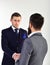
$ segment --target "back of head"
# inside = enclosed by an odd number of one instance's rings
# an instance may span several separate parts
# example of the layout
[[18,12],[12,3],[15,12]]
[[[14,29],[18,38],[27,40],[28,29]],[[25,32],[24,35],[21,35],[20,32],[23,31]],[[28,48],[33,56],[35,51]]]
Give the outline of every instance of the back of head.
[[44,18],[41,14],[37,13],[33,14],[30,16],[30,22],[36,30],[41,29],[44,22]]

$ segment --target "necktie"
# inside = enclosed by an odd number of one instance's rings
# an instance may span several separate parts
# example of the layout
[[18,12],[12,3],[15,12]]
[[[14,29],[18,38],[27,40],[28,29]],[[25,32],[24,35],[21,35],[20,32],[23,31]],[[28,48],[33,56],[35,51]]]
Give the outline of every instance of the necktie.
[[15,33],[18,34],[19,33],[19,29],[15,29]]

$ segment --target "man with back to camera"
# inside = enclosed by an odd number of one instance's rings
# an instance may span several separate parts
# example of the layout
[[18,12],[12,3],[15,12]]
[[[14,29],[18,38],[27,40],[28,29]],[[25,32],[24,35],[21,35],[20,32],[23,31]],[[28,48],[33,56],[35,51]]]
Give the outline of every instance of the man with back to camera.
[[2,31],[2,40],[1,41],[2,49],[4,52],[3,60],[2,61],[2,65],[14,65],[16,60],[18,60],[18,59],[20,56],[21,51],[23,43],[23,42],[27,37],[27,33],[24,29],[20,28],[19,27],[21,19],[21,15],[17,12],[14,12],[11,16],[11,20],[10,20],[12,24],[13,25],[8,28],[3,30]]
[[47,46],[47,42],[45,38],[43,36],[41,32],[41,28],[42,28],[44,22],[44,18],[41,14],[37,13],[33,14],[30,16],[30,19],[28,31],[30,31],[27,33],[31,35],[27,36],[30,38],[25,39],[24,44],[23,42],[23,46],[21,52],[21,56],[19,57],[19,61],[16,61],[15,65],[42,65],[43,63],[44,58],[47,52],[47,48],[48,50]]

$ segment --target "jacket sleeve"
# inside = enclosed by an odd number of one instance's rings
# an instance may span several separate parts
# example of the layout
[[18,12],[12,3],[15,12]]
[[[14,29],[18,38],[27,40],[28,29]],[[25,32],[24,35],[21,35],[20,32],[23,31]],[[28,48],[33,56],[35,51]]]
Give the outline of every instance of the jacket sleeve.
[[30,40],[25,40],[23,45],[21,53],[21,58],[20,56],[19,62],[16,63],[19,65],[28,65],[29,61],[33,48],[31,43]]
[[1,43],[2,49],[4,52],[6,54],[10,57],[12,58],[12,54],[15,52],[11,50],[8,46],[8,42],[7,38],[6,33],[5,31],[2,31],[1,39]]

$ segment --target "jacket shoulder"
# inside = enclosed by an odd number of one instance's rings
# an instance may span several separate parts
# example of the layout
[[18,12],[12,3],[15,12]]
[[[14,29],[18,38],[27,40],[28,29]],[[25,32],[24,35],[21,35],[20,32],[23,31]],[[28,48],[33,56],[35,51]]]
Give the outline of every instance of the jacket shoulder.
[[27,31],[21,28],[20,29],[20,30],[27,33]]
[[25,41],[24,41],[26,46],[30,48],[28,49],[31,51],[33,51],[33,46],[32,42],[30,38],[26,38]]
[[2,32],[6,32],[10,30],[10,27],[2,30],[0,31]]

